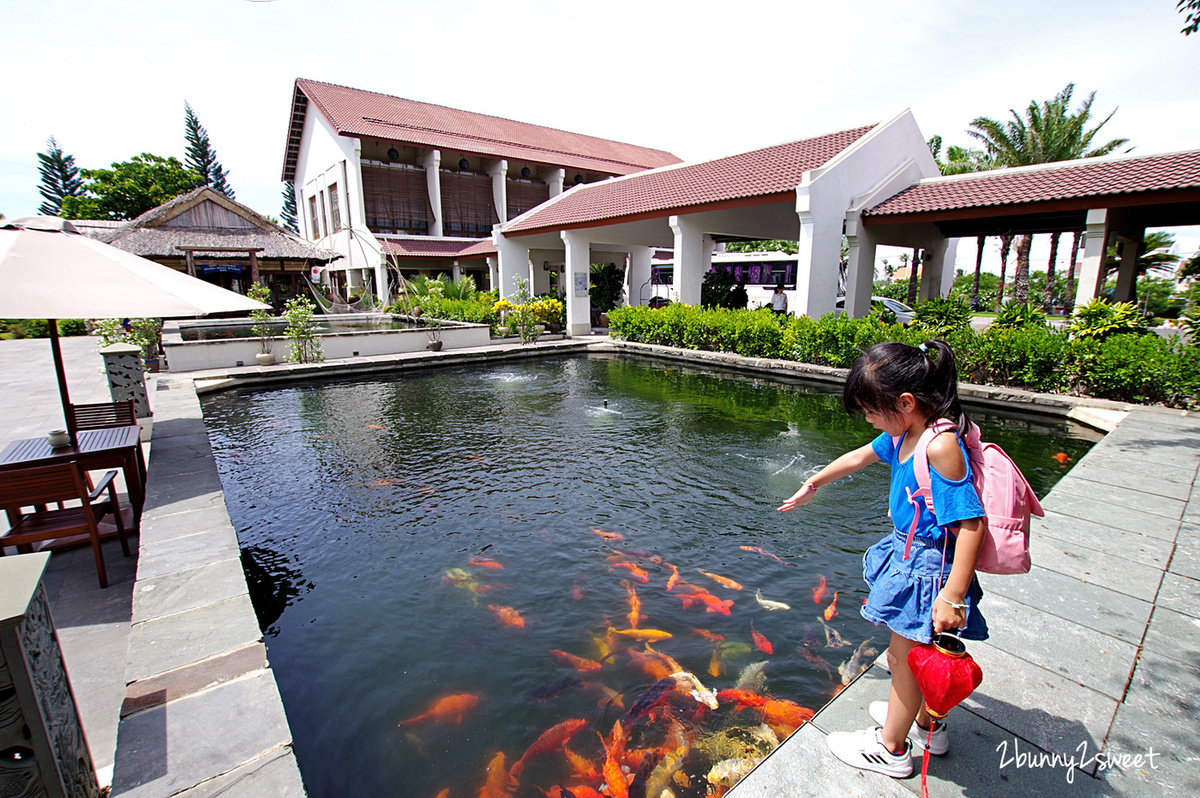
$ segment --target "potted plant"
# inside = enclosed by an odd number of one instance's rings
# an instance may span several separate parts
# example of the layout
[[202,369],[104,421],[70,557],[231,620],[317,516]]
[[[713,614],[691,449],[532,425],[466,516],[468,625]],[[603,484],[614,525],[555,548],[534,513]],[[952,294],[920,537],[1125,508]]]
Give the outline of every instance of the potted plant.
[[320,341],[315,332],[315,325],[313,318],[315,307],[307,298],[302,296],[293,298],[286,303],[284,316],[287,322],[285,336],[292,346],[287,358],[290,363],[309,363],[322,362],[324,358]]
[[[250,312],[250,316],[252,323],[251,333],[259,339],[259,351],[256,355],[257,362],[262,366],[274,364],[273,343],[276,336],[272,321],[272,313],[266,309],[257,309]],[[269,305],[271,301],[271,290],[262,283],[255,283],[248,288],[247,297]]]
[[426,331],[428,338],[427,348],[431,351],[441,351],[443,343],[441,339],[441,326],[436,322],[430,322],[430,326],[427,327]]

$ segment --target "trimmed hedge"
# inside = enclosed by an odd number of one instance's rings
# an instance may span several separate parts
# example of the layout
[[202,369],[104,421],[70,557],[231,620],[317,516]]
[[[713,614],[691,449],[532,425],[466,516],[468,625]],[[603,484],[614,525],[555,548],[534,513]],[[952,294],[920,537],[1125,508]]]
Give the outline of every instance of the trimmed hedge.
[[[1066,331],[1038,325],[1006,327],[991,326],[980,332],[968,328],[950,331],[943,336],[957,355],[960,379],[979,384],[1006,386],[1184,408],[1200,408],[1200,346],[1151,334],[1119,334],[1102,339],[1073,337]],[[608,312],[611,333],[624,340],[698,350],[731,352],[750,357],[769,357],[843,368],[850,367],[864,349],[883,341],[896,341],[916,345],[934,336],[926,328],[884,323],[877,318],[853,319],[843,314],[828,314],[816,320],[808,317],[777,317],[768,311],[709,309],[673,304],[661,309],[627,305]]]

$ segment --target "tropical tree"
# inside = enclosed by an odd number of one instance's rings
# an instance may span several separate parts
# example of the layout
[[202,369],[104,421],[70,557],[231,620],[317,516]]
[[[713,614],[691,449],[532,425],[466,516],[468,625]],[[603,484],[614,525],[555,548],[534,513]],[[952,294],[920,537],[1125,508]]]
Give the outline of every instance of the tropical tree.
[[1074,304],[1075,292],[1075,277],[1078,253],[1080,248],[1080,242],[1083,234],[1079,231],[1074,231],[1069,264],[1067,275],[1067,282],[1065,296],[1065,307],[1068,315],[1072,312]]
[[294,233],[298,233],[298,221],[296,200],[294,183],[290,181],[285,181],[283,191],[283,203],[281,211],[281,216],[282,226],[286,229]]
[[188,146],[185,166],[202,176],[203,183],[233,200],[235,194],[227,181],[228,171],[224,169],[217,159],[216,154],[211,146],[206,129],[202,126],[188,103],[185,100],[185,136]]
[[[1070,83],[1049,101],[1030,101],[1023,118],[1015,109],[1010,109],[1012,120],[1003,121],[981,116],[972,121],[967,133],[984,143],[986,156],[1005,168],[1108,155],[1127,143],[1128,139],[1114,139],[1093,148],[1093,141],[1101,128],[1111,119],[1116,109],[1096,125],[1088,128],[1095,91],[1084,100],[1077,111],[1071,111],[1074,84]],[[1030,244],[1028,236],[1022,235],[1016,242],[1017,258],[1013,297],[1018,302],[1028,302],[1028,255]]]
[[1187,36],[1200,30],[1200,0],[1178,0],[1177,9],[1180,13],[1186,13],[1187,25],[1180,31]]
[[1200,254],[1197,254],[1181,264],[1178,268],[1176,274],[1177,279],[1195,278],[1200,276]]
[[48,140],[46,151],[38,154],[40,180],[39,191],[44,200],[37,210],[41,214],[51,216],[60,216],[63,198],[80,196],[83,192],[82,180],[73,156],[64,153],[52,135]]
[[[1162,274],[1172,274],[1180,260],[1179,256],[1170,251],[1175,243],[1174,235],[1164,231],[1153,231],[1144,235],[1137,251],[1136,275],[1139,279],[1151,272]],[[1106,271],[1109,275],[1120,268],[1118,247],[1113,245],[1106,252]]]
[[919,248],[914,248],[910,264],[911,266],[909,274],[907,298],[907,304],[911,306],[915,305],[919,284],[919,269],[921,264]]
[[991,170],[1000,167],[984,150],[971,149],[954,145],[948,147],[945,161],[941,158],[942,136],[936,135],[929,140],[928,145],[942,175],[964,174]]
[[997,290],[996,305],[998,311],[1003,304],[1008,255],[1011,248],[1014,237],[1012,234],[1004,234],[1000,236],[1001,241],[1000,256],[1001,265],[999,285]]
[[68,219],[90,219],[129,220],[203,184],[201,176],[187,168],[174,157],[165,158],[144,152],[124,162],[114,162],[111,169],[81,169],[84,193],[80,196],[63,198],[61,216]]
[[798,242],[785,240],[747,240],[745,241],[731,241],[726,243],[725,248],[727,252],[779,251],[788,254],[797,254],[799,250]]

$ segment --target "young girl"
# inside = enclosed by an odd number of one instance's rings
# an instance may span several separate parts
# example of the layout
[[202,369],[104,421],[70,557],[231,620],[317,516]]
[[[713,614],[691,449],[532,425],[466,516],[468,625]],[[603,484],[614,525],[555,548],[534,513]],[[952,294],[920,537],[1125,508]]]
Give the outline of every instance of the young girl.
[[[912,774],[911,741],[923,749],[933,725],[930,754],[945,754],[949,747],[946,726],[933,720],[923,708],[922,694],[908,665],[908,652],[918,643],[929,643],[934,633],[959,630],[963,639],[987,639],[987,624],[976,606],[983,595],[973,572],[982,538],[984,510],[972,483],[968,457],[960,438],[968,424],[957,395],[957,373],[952,351],[943,341],[933,340],[916,347],[895,343],[873,345],[853,366],[844,385],[843,402],[848,412],[860,412],[881,434],[867,445],[844,454],[806,481],[778,510],[786,511],[810,502],[820,487],[881,460],[891,466],[889,505],[894,531],[864,554],[864,576],[871,590],[860,612],[868,620],[891,628],[888,660],[892,675],[889,701],[873,702],[868,711],[880,725],[861,732],[829,733],[828,746],[837,757],[854,766],[901,778]],[[923,499],[909,500],[909,494],[918,490],[912,459],[919,438],[927,427],[942,417],[956,423],[958,431],[938,434],[927,447],[934,514],[930,514]],[[907,560],[904,545],[915,513],[918,519],[914,539]]]

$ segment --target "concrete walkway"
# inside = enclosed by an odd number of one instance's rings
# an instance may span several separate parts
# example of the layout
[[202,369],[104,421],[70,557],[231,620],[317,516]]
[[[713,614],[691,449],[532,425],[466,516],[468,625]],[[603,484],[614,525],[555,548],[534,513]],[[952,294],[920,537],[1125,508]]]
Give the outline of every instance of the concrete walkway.
[[[952,715],[953,750],[930,764],[930,795],[1114,795],[1200,794],[1200,737],[1196,736],[1200,685],[1200,419],[1173,411],[1131,408],[1132,412],[1067,475],[1044,501],[1048,517],[1036,524],[1031,575],[984,579],[992,640],[970,646],[986,675],[983,687]],[[114,795],[303,795],[286,722],[241,576],[236,537],[227,516],[195,393],[270,378],[252,366],[232,374],[164,375],[150,387],[155,418],[147,501],[135,585],[133,565],[112,543],[106,551],[112,586],[100,592],[86,549],[54,556],[46,584],[76,698],[102,781],[116,763]],[[919,790],[919,776],[900,781],[852,770],[826,754],[825,733],[868,726],[867,703],[886,696],[887,676],[877,663],[731,792],[733,796],[907,795]],[[47,341],[0,341],[0,371],[6,379],[10,412],[0,444],[62,426]],[[525,356],[520,346],[366,359],[314,367],[274,367],[290,377],[347,376],[485,358]],[[93,340],[63,340],[74,401],[108,400]],[[627,346],[640,352],[745,370],[837,379],[829,370],[728,356]],[[1072,400],[982,388],[978,401],[1066,415]],[[579,350],[603,338],[538,345],[538,350]],[[1029,758],[1040,751],[1062,755],[1054,763]],[[1128,760],[1110,769],[1099,751]]]

